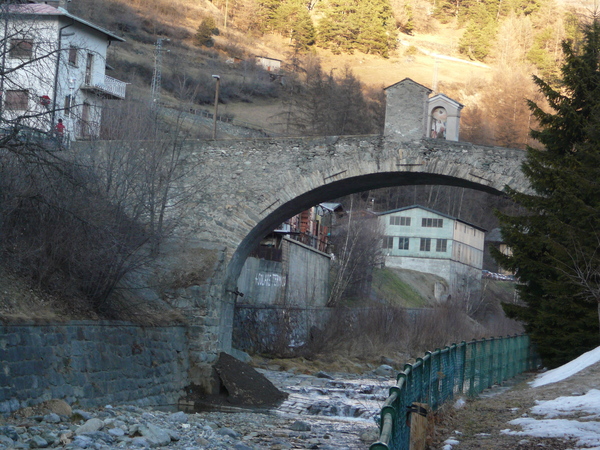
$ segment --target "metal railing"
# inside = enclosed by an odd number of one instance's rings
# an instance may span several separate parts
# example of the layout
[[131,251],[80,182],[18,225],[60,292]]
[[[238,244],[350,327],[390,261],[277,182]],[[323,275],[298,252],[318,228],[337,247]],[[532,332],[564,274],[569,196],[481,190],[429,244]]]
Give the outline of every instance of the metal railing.
[[464,342],[431,352],[427,352],[423,358],[418,358],[414,364],[406,364],[403,371],[398,374],[396,386],[390,388],[390,393],[381,410],[380,434],[379,441],[370,446],[370,450],[408,450],[410,445],[410,429],[407,418],[414,403],[425,403],[434,411],[457,394],[465,394],[469,396],[475,396],[487,388],[513,377],[522,372],[536,368],[540,362],[526,334],[510,337],[475,340],[468,343]]
[[102,83],[88,83],[81,87],[84,89],[88,89],[96,92],[100,94],[108,94],[115,97],[122,99],[126,98],[126,89],[127,83],[124,82],[106,75],[105,75]]

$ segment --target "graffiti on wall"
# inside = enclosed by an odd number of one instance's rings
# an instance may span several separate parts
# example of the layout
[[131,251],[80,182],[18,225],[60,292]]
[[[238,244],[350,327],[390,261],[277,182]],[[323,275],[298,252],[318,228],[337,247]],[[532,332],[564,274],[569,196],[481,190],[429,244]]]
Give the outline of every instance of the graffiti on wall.
[[260,272],[255,277],[255,281],[256,285],[260,286],[275,287],[285,287],[286,283],[286,277],[276,273],[268,273]]

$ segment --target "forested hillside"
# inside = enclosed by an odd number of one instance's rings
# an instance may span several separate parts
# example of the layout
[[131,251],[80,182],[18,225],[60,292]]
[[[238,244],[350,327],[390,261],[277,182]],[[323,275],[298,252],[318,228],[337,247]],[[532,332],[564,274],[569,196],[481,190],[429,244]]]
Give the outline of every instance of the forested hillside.
[[[481,143],[523,148],[528,142],[528,129],[535,126],[524,99],[540,100],[530,76],[536,74],[553,83],[556,79],[562,59],[560,42],[565,39],[578,40],[580,35],[578,24],[590,14],[585,2],[558,2],[554,0],[372,0],[367,2],[356,0],[170,0],[74,0],[69,4],[72,12],[95,21],[125,37],[128,42],[112,47],[111,62],[119,78],[132,83],[134,96],[147,95],[154,68],[154,50],[157,39],[165,39],[162,83],[164,100],[209,105],[214,97],[214,81],[210,75],[218,73],[222,78],[222,111],[279,134],[355,134],[376,132],[380,129],[382,116],[381,88],[407,77],[445,93],[464,104],[461,139]],[[284,79],[271,77],[253,63],[253,55],[269,56],[284,61]]]

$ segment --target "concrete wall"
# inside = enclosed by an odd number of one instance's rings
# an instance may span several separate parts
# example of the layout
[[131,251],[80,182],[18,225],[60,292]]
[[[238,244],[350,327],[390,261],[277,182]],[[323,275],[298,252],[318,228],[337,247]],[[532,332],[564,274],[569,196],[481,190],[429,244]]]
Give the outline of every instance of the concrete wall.
[[64,400],[71,404],[76,402],[83,407],[125,402],[142,405],[175,405],[188,384],[189,359],[187,330],[183,327],[142,327],[122,322],[101,322],[82,321],[65,324],[31,325],[0,325],[0,413],[10,413],[22,407],[34,405],[55,398]]
[[451,266],[452,261],[448,259],[443,259],[411,257],[395,257],[386,257],[385,262],[385,267],[413,270],[419,272],[434,274],[445,279],[448,283],[450,285],[452,277],[452,270]]
[[238,282],[238,289],[245,294],[239,299],[235,309],[233,331],[233,347],[246,351],[270,352],[293,348],[309,340],[310,331],[313,326],[322,327],[329,316],[329,310],[324,307],[328,300],[329,288],[330,257],[322,252],[286,237],[282,243],[283,255],[282,262],[262,260],[252,257],[247,259]]
[[333,311],[329,308],[299,308],[262,305],[263,306],[244,305],[236,307],[234,319],[233,346],[238,349],[251,352],[260,352],[286,354],[293,354],[295,349],[309,342],[311,338],[311,330],[315,327],[323,330]]
[[238,280],[238,290],[245,295],[237,301],[246,304],[263,304],[270,305],[283,304],[287,282],[287,273],[284,273],[284,267],[282,262],[266,260],[253,257],[249,257],[246,261],[243,269]]
[[330,256],[292,239],[285,238],[282,242],[283,262],[272,261],[251,257],[246,260],[238,281],[238,290],[245,295],[238,299],[238,303],[249,305],[279,305],[303,307],[325,306],[328,299],[328,294],[330,263]]
[[286,293],[285,304],[289,306],[308,307],[318,307],[325,306],[327,302],[329,294],[329,290],[330,256],[315,249],[295,241],[285,239],[289,244],[289,254],[284,253],[284,258],[288,257],[288,281],[286,289]]

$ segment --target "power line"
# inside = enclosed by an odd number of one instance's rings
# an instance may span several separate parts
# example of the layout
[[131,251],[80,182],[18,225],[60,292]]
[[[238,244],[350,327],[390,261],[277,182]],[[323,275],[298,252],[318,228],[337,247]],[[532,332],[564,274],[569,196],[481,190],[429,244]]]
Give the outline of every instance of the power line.
[[159,103],[160,99],[161,89],[162,67],[162,45],[163,41],[169,41],[170,39],[158,38],[155,47],[155,52],[154,71],[152,81],[152,103],[153,107],[157,107]]

